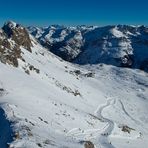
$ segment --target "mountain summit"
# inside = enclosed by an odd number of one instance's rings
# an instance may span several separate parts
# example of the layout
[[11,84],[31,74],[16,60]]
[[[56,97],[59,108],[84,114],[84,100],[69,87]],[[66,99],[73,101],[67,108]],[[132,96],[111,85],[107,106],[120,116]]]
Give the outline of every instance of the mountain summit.
[[21,52],[21,47],[22,47],[31,52],[31,49],[32,45],[31,40],[29,34],[25,28],[20,25],[15,23],[11,21],[6,22],[0,31],[0,53],[1,59],[0,57],[1,62],[11,64],[15,66],[16,68],[18,65],[18,59],[22,59]]

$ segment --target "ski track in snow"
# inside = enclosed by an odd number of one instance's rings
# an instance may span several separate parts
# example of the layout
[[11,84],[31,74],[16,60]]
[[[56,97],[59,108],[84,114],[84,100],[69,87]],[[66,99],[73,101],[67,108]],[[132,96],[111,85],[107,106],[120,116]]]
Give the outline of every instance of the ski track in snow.
[[108,126],[107,127],[100,135],[99,139],[99,143],[102,145],[98,145],[101,147],[99,148],[116,148],[109,142],[108,138],[111,134],[114,128],[114,122],[110,119],[107,118],[102,115],[102,112],[105,108],[110,106],[111,105],[115,104],[116,100],[114,99],[108,99],[106,103],[106,104],[103,105],[98,107],[98,108],[95,112],[96,116],[102,120],[102,121],[107,123]]
[[101,129],[100,128],[98,129],[93,129],[95,130],[90,129],[86,130],[82,133],[79,128],[75,128],[70,130],[67,134],[67,137],[71,137],[76,140],[81,141],[82,139],[82,141],[86,139],[98,139],[97,137],[99,137],[99,138],[98,142],[99,141],[100,142],[95,145],[96,148],[116,148],[109,142],[108,138],[111,134],[114,128],[114,123],[111,119],[105,118],[102,114],[102,112],[105,108],[110,106],[111,105],[115,104],[116,100],[117,99],[108,99],[106,103],[106,104],[101,105],[101,107],[99,104],[99,106],[95,112],[94,111],[95,116],[99,118],[103,122],[107,124]]
[[122,101],[120,99],[119,101],[121,105],[122,109],[127,116],[136,123],[138,124],[142,124],[140,122],[136,120],[130,115],[129,114],[126,110]]

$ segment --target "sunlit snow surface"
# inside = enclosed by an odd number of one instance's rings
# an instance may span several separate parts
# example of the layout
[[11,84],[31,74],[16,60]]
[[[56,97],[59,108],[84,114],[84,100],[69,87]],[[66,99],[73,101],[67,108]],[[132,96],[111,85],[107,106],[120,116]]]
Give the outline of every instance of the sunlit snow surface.
[[[142,71],[116,67],[98,64],[93,66],[88,65],[84,66],[73,65],[62,60],[41,47],[40,45],[36,44],[33,48],[31,53],[22,48],[23,54],[22,55],[26,62],[19,60],[19,68],[16,68],[0,63],[0,88],[3,89],[0,94],[0,100],[1,108],[5,113],[6,118],[2,117],[0,123],[3,120],[9,121],[11,130],[8,132],[12,132],[8,138],[12,138],[11,135],[13,136],[13,140],[10,145],[10,147],[19,148],[38,148],[36,147],[50,148],[54,147],[61,148],[84,148],[84,144],[83,141],[89,141],[93,142],[96,148],[145,148],[148,143],[147,139],[148,135],[148,74]],[[29,70],[30,74],[25,73],[23,69],[28,69],[28,64],[32,65],[40,71],[39,73]],[[121,130],[124,125],[131,129],[130,133]],[[90,78],[85,75],[89,73],[93,73]],[[0,135],[0,142],[3,138],[3,131]],[[80,70],[80,75],[73,71]],[[7,125],[3,123],[2,128],[5,128]],[[119,31],[115,33],[119,36]]]

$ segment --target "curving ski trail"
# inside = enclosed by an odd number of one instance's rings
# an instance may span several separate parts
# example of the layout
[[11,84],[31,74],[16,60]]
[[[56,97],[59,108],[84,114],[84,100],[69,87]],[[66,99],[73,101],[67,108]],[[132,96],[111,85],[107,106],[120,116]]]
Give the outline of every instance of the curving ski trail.
[[99,118],[104,122],[106,122],[108,126],[107,127],[101,134],[99,138],[99,143],[101,144],[101,148],[116,148],[109,142],[108,138],[111,134],[114,128],[114,122],[110,119],[107,118],[102,115],[102,112],[105,108],[110,106],[111,105],[115,104],[115,101],[117,100],[113,99],[108,99],[110,100],[107,100],[106,104],[103,105],[99,107],[98,108],[95,112],[95,115]]
[[[102,122],[106,123],[104,127],[102,129],[98,128],[100,129],[93,129],[95,130],[89,129],[84,131],[84,133],[81,133],[79,130],[79,128],[75,128],[70,130],[67,134],[66,136],[69,137],[73,137],[76,141],[76,138],[79,142],[81,138],[82,142],[87,136],[87,139],[92,139],[97,142],[94,143],[95,148],[115,148],[110,142],[108,139],[108,138],[111,134],[114,128],[114,122],[110,119],[107,118],[102,115],[102,112],[105,108],[115,104],[116,100],[114,99],[108,99],[106,103],[106,104],[99,106],[95,112],[94,111],[95,116],[102,120]],[[88,136],[91,135],[91,137]],[[97,138],[98,137],[100,138]]]

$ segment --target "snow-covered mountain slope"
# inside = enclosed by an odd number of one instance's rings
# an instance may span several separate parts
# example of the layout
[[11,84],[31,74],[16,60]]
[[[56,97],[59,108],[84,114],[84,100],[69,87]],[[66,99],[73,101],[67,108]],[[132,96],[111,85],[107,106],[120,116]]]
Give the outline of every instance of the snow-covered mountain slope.
[[[21,44],[17,47],[20,56],[14,58],[18,62],[17,66],[5,58],[8,56],[13,57],[13,53],[8,51],[15,51],[12,45],[18,45],[13,36],[19,28],[14,25],[13,28],[13,35],[7,37],[7,31],[5,31],[5,36],[8,42],[12,43],[9,48],[5,48],[1,55],[5,60],[0,62],[0,143],[0,147],[5,148],[9,146],[11,148],[36,148],[40,147],[47,148],[108,148],[140,148],[138,147],[144,148],[148,143],[148,119],[147,115],[148,111],[148,76],[145,72],[138,70],[117,67],[105,64],[87,65],[78,65],[69,63],[54,55],[40,45],[31,35]],[[32,42],[28,46],[30,50],[27,50],[26,46],[26,41]],[[13,22],[9,22],[6,26],[12,26]],[[25,32],[20,34],[24,36]],[[0,32],[4,32],[3,28]],[[24,29],[22,26],[18,26]]]
[[42,28],[28,27],[29,32],[45,47],[47,47],[50,51],[59,56],[65,60],[79,64],[92,64],[103,63],[111,65],[118,66],[138,68],[142,69],[146,71],[148,70],[148,28],[145,26],[137,26],[117,25],[119,26],[93,27],[82,26],[74,27],[52,26],[46,28]]

